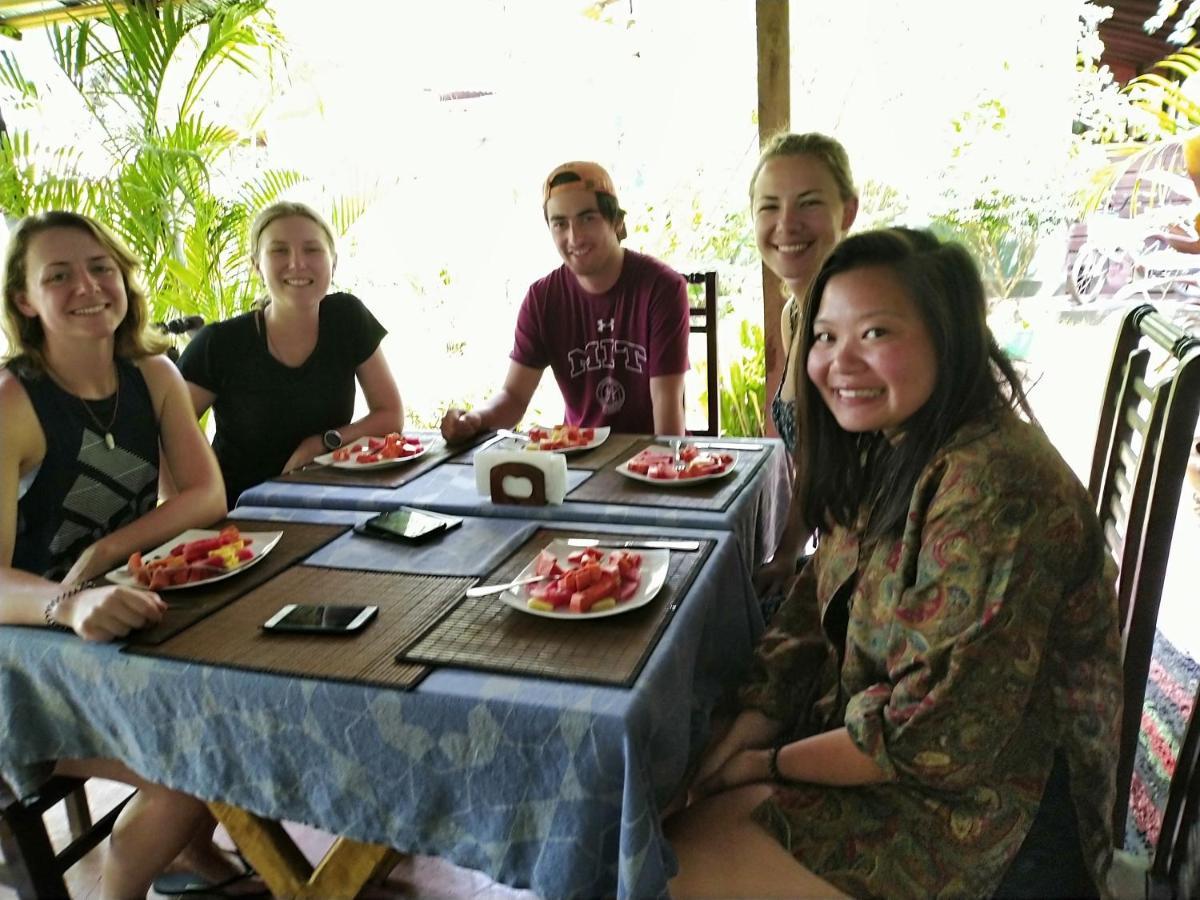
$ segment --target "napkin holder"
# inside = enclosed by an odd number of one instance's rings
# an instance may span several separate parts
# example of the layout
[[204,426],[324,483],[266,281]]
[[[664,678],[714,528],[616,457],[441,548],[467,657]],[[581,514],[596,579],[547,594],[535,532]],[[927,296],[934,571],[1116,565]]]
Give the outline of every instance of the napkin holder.
[[512,450],[484,450],[476,453],[474,459],[477,491],[483,495],[489,495],[494,503],[530,506],[563,503],[566,490],[566,460],[561,454],[538,451]]

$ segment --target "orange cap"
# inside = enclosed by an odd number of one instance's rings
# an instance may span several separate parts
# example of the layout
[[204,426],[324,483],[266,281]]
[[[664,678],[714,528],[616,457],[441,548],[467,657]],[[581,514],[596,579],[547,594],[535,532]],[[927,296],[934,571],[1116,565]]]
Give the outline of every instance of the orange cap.
[[[596,193],[605,193],[616,199],[616,192],[611,178],[605,169],[595,162],[573,161],[558,165],[546,178],[543,188],[543,210],[552,195],[565,191],[580,190]],[[578,179],[551,186],[555,178],[567,173],[575,174]],[[626,235],[623,218],[618,220],[617,233],[619,239],[624,239]]]
[[[597,163],[582,161],[574,161],[565,163],[555,168],[546,178],[543,190],[543,206],[556,192],[571,190],[582,190],[607,193],[615,198],[616,194],[612,180],[606,171]],[[567,172],[578,176],[579,181],[571,181],[551,187],[551,181]]]

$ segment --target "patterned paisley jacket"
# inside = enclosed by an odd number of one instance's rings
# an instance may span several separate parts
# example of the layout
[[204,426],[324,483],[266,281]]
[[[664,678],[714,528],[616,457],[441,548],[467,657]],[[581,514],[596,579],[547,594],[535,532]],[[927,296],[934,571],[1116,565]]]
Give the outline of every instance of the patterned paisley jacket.
[[1102,890],[1111,857],[1111,818],[1122,692],[1114,573],[1088,494],[1039,429],[1006,411],[962,428],[926,467],[914,491],[901,539],[865,544],[856,529],[836,528],[823,535],[818,550],[764,636],[742,695],[743,703],[786,723],[794,738],[842,726],[889,777],[883,784],[851,788],[806,785],[782,789],[756,814],[806,866],[852,894],[882,896],[985,896],[993,893],[1033,821],[1057,750],[1066,758],[1085,862]]

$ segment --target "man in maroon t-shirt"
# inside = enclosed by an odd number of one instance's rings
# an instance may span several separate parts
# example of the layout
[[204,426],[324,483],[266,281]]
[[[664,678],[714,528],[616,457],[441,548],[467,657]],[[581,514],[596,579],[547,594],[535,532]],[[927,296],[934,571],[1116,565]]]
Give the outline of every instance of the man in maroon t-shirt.
[[551,367],[565,401],[567,425],[608,426],[617,432],[668,435],[684,434],[683,386],[688,364],[689,313],[685,279],[676,272],[651,257],[620,247],[627,232],[609,175],[595,162],[570,162],[556,168],[546,180],[543,193],[545,218],[564,265],[530,286],[519,311],[510,366],[502,389],[476,410],[448,409],[441,423],[442,432],[448,441],[465,440],[483,430],[514,426],[521,420],[547,366]]

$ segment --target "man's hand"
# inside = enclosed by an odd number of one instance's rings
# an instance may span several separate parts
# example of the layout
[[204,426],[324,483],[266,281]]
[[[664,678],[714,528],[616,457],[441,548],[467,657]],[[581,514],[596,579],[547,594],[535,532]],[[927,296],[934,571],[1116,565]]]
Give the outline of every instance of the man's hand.
[[161,621],[167,606],[156,593],[123,586],[107,585],[86,590],[62,600],[55,612],[56,621],[69,627],[85,640],[103,642],[125,636],[132,630]]
[[441,434],[448,443],[455,443],[468,440],[480,432],[484,428],[479,414],[475,412],[469,412],[456,408],[449,408],[441,420]]

